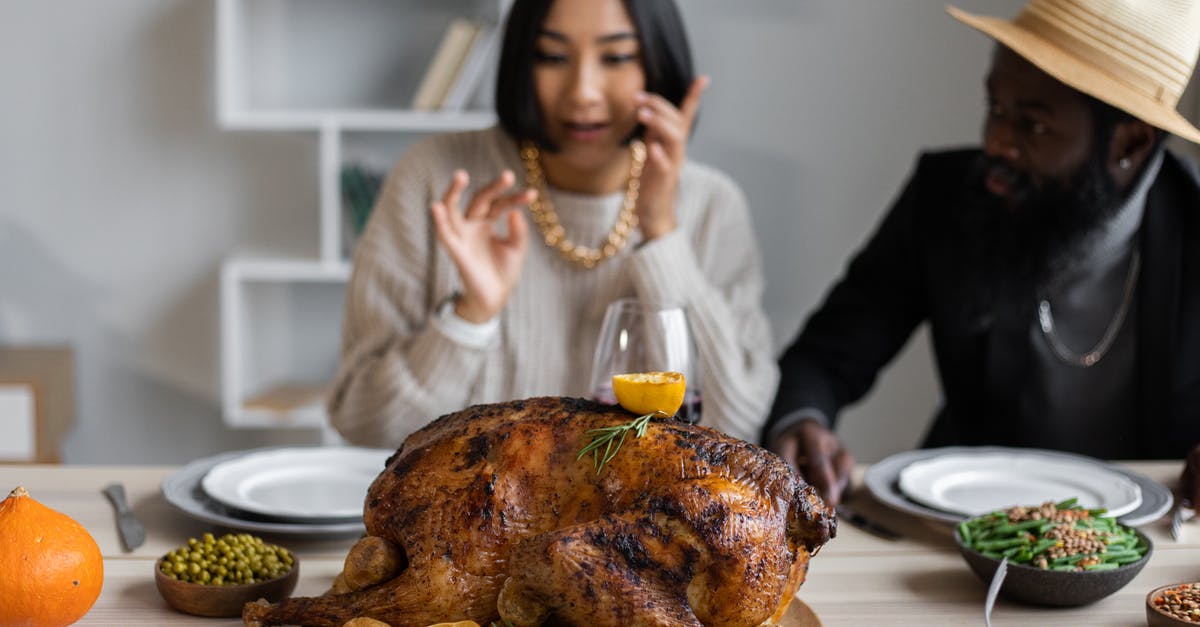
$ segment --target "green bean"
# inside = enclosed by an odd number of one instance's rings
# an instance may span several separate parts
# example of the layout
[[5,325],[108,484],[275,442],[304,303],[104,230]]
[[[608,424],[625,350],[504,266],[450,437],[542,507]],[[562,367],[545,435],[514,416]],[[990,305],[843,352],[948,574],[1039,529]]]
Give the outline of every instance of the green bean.
[[1032,552],[1034,555],[1041,554],[1058,543],[1058,541],[1054,539],[1048,539],[1044,538],[1039,540],[1033,547]]
[[1126,551],[1112,551],[1100,554],[1100,557],[1105,561],[1113,561],[1125,558],[1133,557],[1134,558],[1140,558],[1141,554],[1135,550],[1130,550]]
[[1050,561],[1050,566],[1067,565],[1075,566],[1080,560],[1090,557],[1094,554],[1075,554],[1057,558]]
[[959,523],[958,527],[959,533],[964,543],[971,546],[972,538],[972,533],[968,524],[964,521]]
[[1029,545],[1030,541],[1028,537],[1018,537],[1004,540],[998,540],[979,542],[976,543],[977,550],[1001,550],[1016,546],[1025,545]]

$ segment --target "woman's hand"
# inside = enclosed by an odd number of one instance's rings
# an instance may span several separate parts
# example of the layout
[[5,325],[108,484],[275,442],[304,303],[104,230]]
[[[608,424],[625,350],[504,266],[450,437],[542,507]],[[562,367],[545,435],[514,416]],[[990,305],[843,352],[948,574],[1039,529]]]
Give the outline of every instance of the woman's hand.
[[[514,174],[507,170],[474,196],[463,212],[459,208],[460,199],[469,182],[466,171],[457,170],[442,200],[433,202],[430,208],[439,241],[444,245],[457,268],[463,283],[463,293],[455,304],[455,314],[469,322],[482,323],[498,315],[505,305],[519,278],[527,246],[528,225],[518,208],[529,204],[536,196],[536,190],[530,189],[504,194],[514,183]],[[495,232],[494,222],[503,215],[507,218],[507,236],[501,237]]]
[[644,139],[647,149],[647,158],[641,182],[637,211],[639,226],[646,241],[652,240],[672,232],[677,226],[675,208],[680,172],[685,161],[687,144],[699,105],[700,97],[709,84],[708,76],[700,76],[693,82],[678,109],[669,101],[657,94],[642,93],[638,95],[638,119],[645,128]]

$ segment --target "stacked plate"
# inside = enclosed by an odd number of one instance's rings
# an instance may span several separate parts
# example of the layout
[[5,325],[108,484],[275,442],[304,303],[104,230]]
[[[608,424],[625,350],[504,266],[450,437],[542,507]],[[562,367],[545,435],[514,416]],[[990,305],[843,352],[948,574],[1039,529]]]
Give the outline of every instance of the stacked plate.
[[299,447],[259,449],[226,453],[193,461],[168,477],[162,485],[163,494],[170,503],[192,517],[221,526],[258,532],[312,536],[359,534],[363,532],[362,507],[369,486],[385,467],[387,458],[395,451],[352,447]]
[[1135,472],[1085,456],[1046,450],[997,447],[949,447],[904,452],[887,458],[867,469],[864,480],[867,488],[878,500],[894,508],[922,517],[953,523],[965,518],[1016,505],[1032,505],[1075,497],[1083,507],[1105,509],[1125,525],[1136,526],[1157,519],[1170,510],[1173,500],[1171,492],[1161,484]]

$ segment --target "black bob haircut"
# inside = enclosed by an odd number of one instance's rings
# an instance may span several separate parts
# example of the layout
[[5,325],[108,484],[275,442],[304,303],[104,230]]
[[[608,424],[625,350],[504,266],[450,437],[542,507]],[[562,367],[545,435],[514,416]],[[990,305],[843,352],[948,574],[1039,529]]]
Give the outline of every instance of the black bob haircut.
[[[532,140],[545,150],[557,150],[546,134],[533,85],[533,68],[536,42],[554,0],[515,0],[510,8],[505,29],[496,83],[495,106],[501,127],[516,140]],[[679,107],[694,78],[692,57],[683,21],[673,0],[621,0],[636,30],[643,70],[646,78],[646,91],[660,95]]]

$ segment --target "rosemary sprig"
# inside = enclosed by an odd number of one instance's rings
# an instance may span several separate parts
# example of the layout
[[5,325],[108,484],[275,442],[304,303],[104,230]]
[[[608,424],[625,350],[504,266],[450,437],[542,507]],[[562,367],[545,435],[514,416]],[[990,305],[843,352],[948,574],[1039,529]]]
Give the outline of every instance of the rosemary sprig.
[[635,437],[642,437],[647,429],[651,419],[657,415],[671,417],[661,410],[636,418],[625,424],[589,429],[584,433],[594,438],[578,452],[577,460],[592,452],[597,475],[606,464],[613,459],[619,450],[627,434],[632,431],[636,433]]

